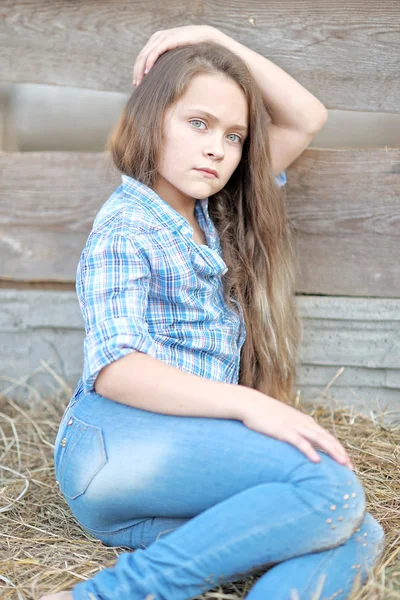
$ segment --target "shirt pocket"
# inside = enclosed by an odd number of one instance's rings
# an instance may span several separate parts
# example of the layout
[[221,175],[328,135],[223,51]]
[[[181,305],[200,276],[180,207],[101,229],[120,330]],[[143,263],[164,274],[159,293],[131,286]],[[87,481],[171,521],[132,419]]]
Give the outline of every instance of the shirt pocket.
[[64,428],[62,437],[59,443],[61,450],[55,465],[57,478],[60,490],[64,496],[72,500],[77,498],[85,492],[91,482],[107,462],[103,434],[101,428],[85,422],[72,415]]

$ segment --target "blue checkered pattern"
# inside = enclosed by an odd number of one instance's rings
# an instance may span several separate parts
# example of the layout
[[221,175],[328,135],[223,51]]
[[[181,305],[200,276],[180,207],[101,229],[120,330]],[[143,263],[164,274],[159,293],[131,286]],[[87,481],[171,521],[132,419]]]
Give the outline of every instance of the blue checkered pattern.
[[[121,175],[122,183],[102,206],[95,219],[77,268],[76,290],[85,326],[83,373],[73,396],[94,391],[94,382],[101,369],[110,363],[134,351],[146,353],[184,371],[221,382],[238,383],[240,352],[246,337],[242,307],[234,300],[235,308],[228,308],[223,298],[221,277],[228,271],[223,259],[218,234],[208,214],[208,198],[195,201],[195,216],[206,237],[208,245],[200,245],[192,239],[193,229],[186,219],[151,189],[133,178]],[[283,171],[276,179],[278,186],[286,185],[286,175]]]

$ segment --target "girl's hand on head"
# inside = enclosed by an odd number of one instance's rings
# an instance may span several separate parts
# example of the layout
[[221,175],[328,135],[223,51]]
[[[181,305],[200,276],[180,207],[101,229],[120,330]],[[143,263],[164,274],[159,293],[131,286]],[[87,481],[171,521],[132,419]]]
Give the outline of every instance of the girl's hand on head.
[[353,470],[351,460],[346,451],[336,437],[322,427],[310,416],[261,392],[259,396],[252,396],[252,400],[243,405],[242,421],[248,428],[286,442],[296,447],[302,452],[313,462],[319,462],[320,458],[312,444],[315,444],[339,463]]
[[212,26],[202,25],[189,25],[155,32],[150,38],[137,57],[133,69],[133,85],[139,85],[143,79],[144,75],[150,70],[160,55],[167,51],[180,46],[191,45],[204,41],[222,41],[222,36],[221,32]]

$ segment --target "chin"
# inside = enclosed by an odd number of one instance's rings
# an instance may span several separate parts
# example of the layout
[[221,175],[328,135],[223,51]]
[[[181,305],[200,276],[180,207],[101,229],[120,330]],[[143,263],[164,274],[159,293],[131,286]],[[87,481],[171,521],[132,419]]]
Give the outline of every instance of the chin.
[[201,199],[205,199],[211,194],[215,193],[215,191],[211,190],[211,186],[199,185],[187,185],[189,186],[181,187],[177,188],[180,193],[188,198]]
[[204,199],[220,191],[224,187],[220,185],[219,180],[214,181],[210,180],[209,182],[205,182],[197,186],[196,185],[196,190],[194,194],[193,194],[196,198],[200,199]]

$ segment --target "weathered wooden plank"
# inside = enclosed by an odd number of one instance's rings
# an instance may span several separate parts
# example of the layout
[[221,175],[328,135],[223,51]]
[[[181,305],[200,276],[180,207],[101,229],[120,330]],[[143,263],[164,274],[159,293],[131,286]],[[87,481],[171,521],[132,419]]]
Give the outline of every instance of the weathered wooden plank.
[[[9,333],[0,331],[0,394],[5,392],[17,381],[21,379],[43,395],[49,394],[61,386],[56,380],[41,364],[41,359],[47,362],[56,373],[64,380],[68,387],[74,389],[82,374],[83,360],[83,349],[84,331],[65,328],[61,329],[49,328],[38,328],[23,332],[21,331]],[[9,391],[11,397],[27,401],[34,395],[29,388],[14,385]],[[31,375],[35,371],[40,373]]]
[[77,263],[98,210],[112,192],[121,182],[120,174],[111,165],[103,153],[32,152],[28,153],[0,153],[0,254],[2,258],[0,269],[0,278],[10,280],[74,282]]
[[306,296],[298,295],[296,300],[299,313],[302,318],[317,319],[322,319],[325,321],[332,319],[354,322],[360,320],[366,323],[373,321],[384,321],[391,322],[400,320],[400,308],[399,299],[391,298],[382,298],[378,299],[368,298],[329,297],[317,296]]
[[16,128],[16,122],[11,89],[11,86],[6,83],[0,83],[0,150],[16,151],[20,149],[19,141]]
[[41,329],[76,330],[83,330],[84,324],[76,293],[71,291],[16,290],[12,289],[0,290],[0,332],[7,333],[29,332]]
[[[300,293],[313,294],[391,297],[400,297],[400,266],[397,259],[400,240],[400,149],[370,149],[360,150],[337,150],[307,149],[288,169],[287,198],[289,213],[295,232],[299,265],[296,290]],[[0,153],[0,252],[2,259],[0,278],[12,281],[40,281],[71,282],[75,280],[76,267],[94,218],[101,206],[120,182],[120,175],[111,165],[108,157],[101,153],[47,152]]]
[[391,388],[400,389],[400,369],[369,368],[355,367],[344,365],[342,367],[336,366],[325,366],[303,363],[298,366],[297,381],[297,385],[302,386],[319,386],[326,387],[333,379],[335,388],[350,387]]
[[[359,319],[355,321],[350,320],[330,319],[323,319],[323,329],[328,332],[331,331],[336,331],[339,329],[343,331],[362,331],[369,330],[374,331],[379,330],[382,332],[392,332],[395,330],[400,330],[400,323],[396,322],[395,324],[389,321],[374,321],[370,320],[366,321],[360,321]],[[311,328],[318,330],[321,325],[321,321],[318,319],[308,318],[307,322]]]
[[[379,330],[386,332],[389,323],[389,331],[398,331],[400,318],[400,299],[362,298],[308,296],[298,295],[295,300],[300,316],[304,323],[312,324],[313,329],[327,328],[326,324],[337,323],[336,329],[346,331],[346,336],[350,325],[354,330],[370,332],[374,335]],[[33,290],[25,290],[3,289],[0,293],[0,331],[22,331],[40,328],[81,329],[84,324],[75,291]],[[370,318],[371,314],[380,315],[380,319],[376,318],[374,327],[370,329]],[[400,354],[397,358],[400,369]],[[375,367],[380,367],[378,362]]]
[[[372,298],[368,299],[297,296],[296,301],[303,320],[306,333],[301,350],[303,357],[299,364],[296,385],[303,395],[316,399],[330,382],[337,376],[327,393],[339,402],[347,402],[359,408],[376,409],[378,399],[382,407],[388,401],[392,420],[400,413],[400,352],[398,352],[400,300]],[[27,376],[40,366],[40,358],[49,363],[73,391],[82,373],[83,359],[84,324],[75,291],[10,290],[0,290],[0,392],[5,390],[14,380]],[[44,370],[29,379],[28,383],[43,394],[52,393],[59,388],[57,382]],[[370,310],[381,316],[381,320],[376,320],[374,329],[369,329],[368,310],[363,311],[367,320],[360,320],[360,309],[363,303],[370,305]],[[19,399],[29,401],[30,389],[18,387],[9,392]],[[394,335],[397,347],[388,352],[385,337],[388,333]],[[325,322],[338,324],[337,333],[332,336],[332,330],[325,331]],[[397,327],[391,333],[386,324],[392,323]],[[382,319],[389,304],[391,310],[386,313],[389,321]],[[324,320],[323,314],[330,315],[328,321]],[[391,315],[395,315],[396,320],[391,321]],[[346,315],[343,307],[347,303]],[[345,370],[338,375],[342,366]]]
[[306,150],[288,169],[287,197],[290,216],[297,234],[297,243],[299,266],[296,291],[307,294],[400,297],[400,268],[395,264],[400,242],[400,149],[364,149]]
[[324,388],[323,386],[299,386],[301,393],[301,398],[305,401],[315,403],[335,409],[339,407],[347,407],[349,411],[353,416],[359,413],[366,415],[378,422],[380,421],[379,416],[383,411],[386,411],[383,421],[388,424],[396,425],[400,425],[400,404],[399,399],[400,395],[398,390],[372,388],[359,386],[349,388],[333,386],[329,388],[326,394],[322,395]]
[[318,329],[305,328],[301,358],[301,362],[325,365],[335,365],[342,366],[344,355],[348,365],[367,367],[373,368],[379,366],[385,368],[398,368],[400,353],[400,327],[392,331],[371,330],[367,328],[366,330],[324,330],[323,321]]
[[3,0],[0,9],[1,36],[0,53],[0,81],[43,83],[127,92],[131,89],[132,69],[136,56],[155,31],[190,24],[203,24],[213,26],[276,63],[317,96],[328,108],[388,112],[399,112],[398,100],[399,78],[398,60],[399,50],[398,33],[400,13],[397,0],[380,0],[378,20],[376,10],[363,0],[350,0],[338,10],[327,2],[307,2],[271,0],[267,3],[261,0],[247,0],[245,7],[240,0],[232,0],[228,3],[209,3],[197,0],[187,3],[171,0],[166,4],[158,0],[136,3],[123,0],[96,0],[81,0],[78,4],[61,0]]

